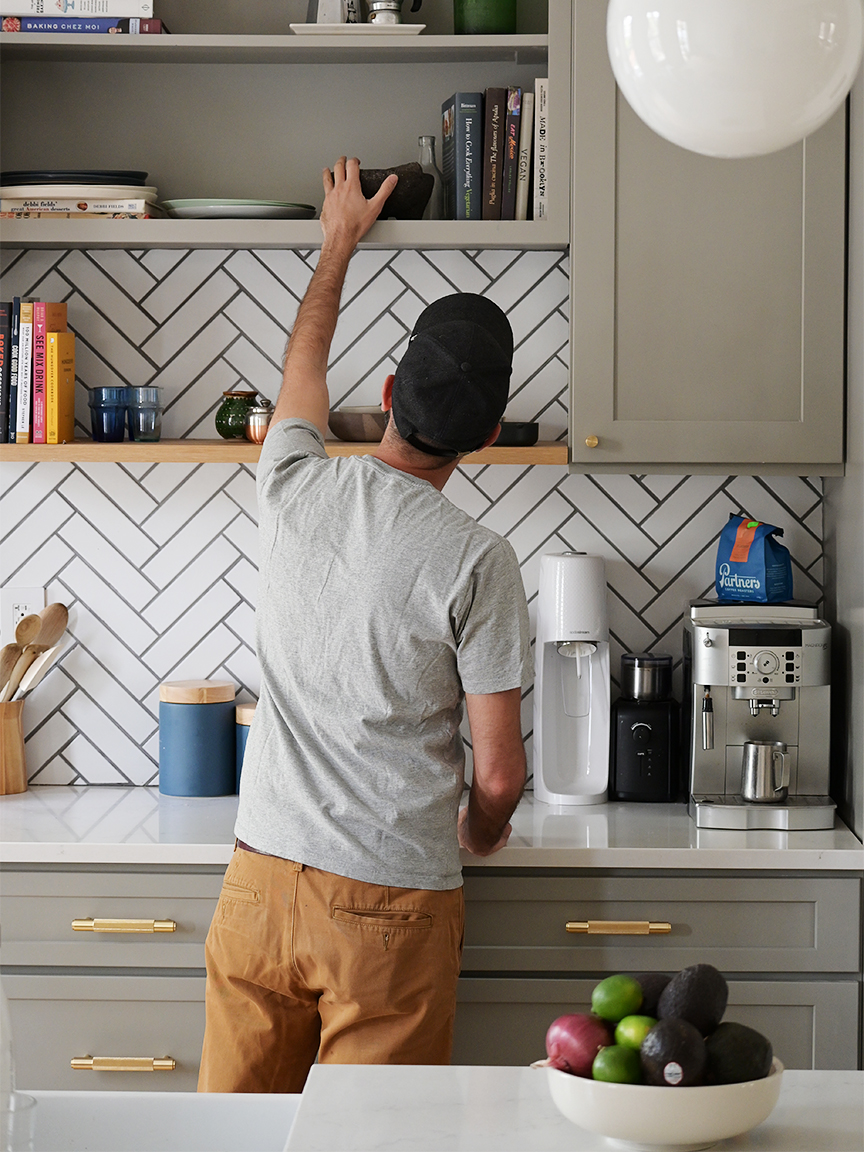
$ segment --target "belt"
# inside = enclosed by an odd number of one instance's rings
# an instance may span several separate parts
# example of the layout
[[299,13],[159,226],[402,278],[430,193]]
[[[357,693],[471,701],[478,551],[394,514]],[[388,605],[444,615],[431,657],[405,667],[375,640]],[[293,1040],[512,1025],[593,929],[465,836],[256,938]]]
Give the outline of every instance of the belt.
[[[240,848],[248,852],[261,855],[275,859],[282,860],[287,859],[270,853],[266,853],[259,850],[238,839],[235,839],[235,848]],[[303,871],[305,866],[301,863],[293,861],[286,861],[292,863],[294,871]]]

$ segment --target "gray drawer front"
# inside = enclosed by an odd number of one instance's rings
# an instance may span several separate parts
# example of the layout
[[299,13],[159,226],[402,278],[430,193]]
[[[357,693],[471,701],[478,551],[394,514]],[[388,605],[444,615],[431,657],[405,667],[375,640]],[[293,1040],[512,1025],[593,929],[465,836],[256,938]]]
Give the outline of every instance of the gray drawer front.
[[[730,981],[729,1003],[724,1019],[749,1025],[768,1037],[776,1054],[787,1068],[854,1069],[858,1068],[858,1010],[860,987],[855,981],[834,982]],[[545,1056],[545,1035],[551,1021],[565,1013],[588,1012],[595,980],[462,978],[459,984],[453,1059],[453,1064],[523,1065]]]
[[[70,976],[6,976],[2,980],[9,1003],[15,1050],[17,1083],[22,1089],[63,1090],[164,1091],[196,1091],[204,1028],[204,977]],[[72,1070],[71,1059],[90,1056],[175,1058],[176,1070],[163,1072],[102,1072]]]
[[[465,881],[466,929],[463,971],[541,971],[554,972],[656,970],[672,972],[707,959],[723,972],[858,972],[860,963],[860,881],[855,878],[500,877],[468,876]],[[669,935],[579,935],[566,932],[566,922],[595,920],[658,921],[672,924]]]
[[[221,888],[222,874],[208,874],[56,872],[3,872],[0,893],[2,936],[0,956],[4,965],[204,968],[204,942]],[[176,921],[175,932],[117,934],[73,931],[72,920],[110,918]]]

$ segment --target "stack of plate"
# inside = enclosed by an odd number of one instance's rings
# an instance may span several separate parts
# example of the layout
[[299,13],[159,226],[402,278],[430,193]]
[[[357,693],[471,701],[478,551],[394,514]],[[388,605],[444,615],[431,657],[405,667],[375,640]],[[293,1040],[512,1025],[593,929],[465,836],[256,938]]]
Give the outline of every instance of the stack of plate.
[[170,216],[182,219],[313,219],[316,211],[313,205],[269,200],[215,198],[217,199],[177,199],[164,201],[163,206]]
[[0,172],[0,213],[7,217],[65,218],[87,216],[103,217],[142,218],[165,215],[157,201],[157,187],[146,185],[147,172],[123,170],[22,170]]

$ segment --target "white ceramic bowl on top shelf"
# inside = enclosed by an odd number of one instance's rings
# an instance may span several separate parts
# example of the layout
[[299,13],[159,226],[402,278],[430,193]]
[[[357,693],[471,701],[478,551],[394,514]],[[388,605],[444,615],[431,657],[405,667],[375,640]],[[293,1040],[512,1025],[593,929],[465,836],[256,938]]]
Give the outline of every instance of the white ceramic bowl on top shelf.
[[767,1119],[777,1103],[782,1082],[783,1064],[774,1057],[771,1070],[766,1078],[739,1083],[678,1088],[609,1083],[572,1075],[551,1067],[545,1069],[553,1101],[564,1116],[580,1127],[605,1136],[615,1146],[635,1152],[689,1152],[710,1147],[718,1142],[747,1132]]

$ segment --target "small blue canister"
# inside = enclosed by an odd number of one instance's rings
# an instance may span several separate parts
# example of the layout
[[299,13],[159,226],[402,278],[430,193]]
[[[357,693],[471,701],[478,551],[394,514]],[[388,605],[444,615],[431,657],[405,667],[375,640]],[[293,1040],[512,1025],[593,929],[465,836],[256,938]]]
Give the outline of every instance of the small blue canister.
[[236,788],[235,685],[230,682],[210,680],[187,680],[162,683],[160,687],[159,790],[162,794],[177,796],[216,796],[233,794]]
[[242,768],[246,745],[251,725],[257,704],[253,703],[236,704],[236,790],[239,794]]

